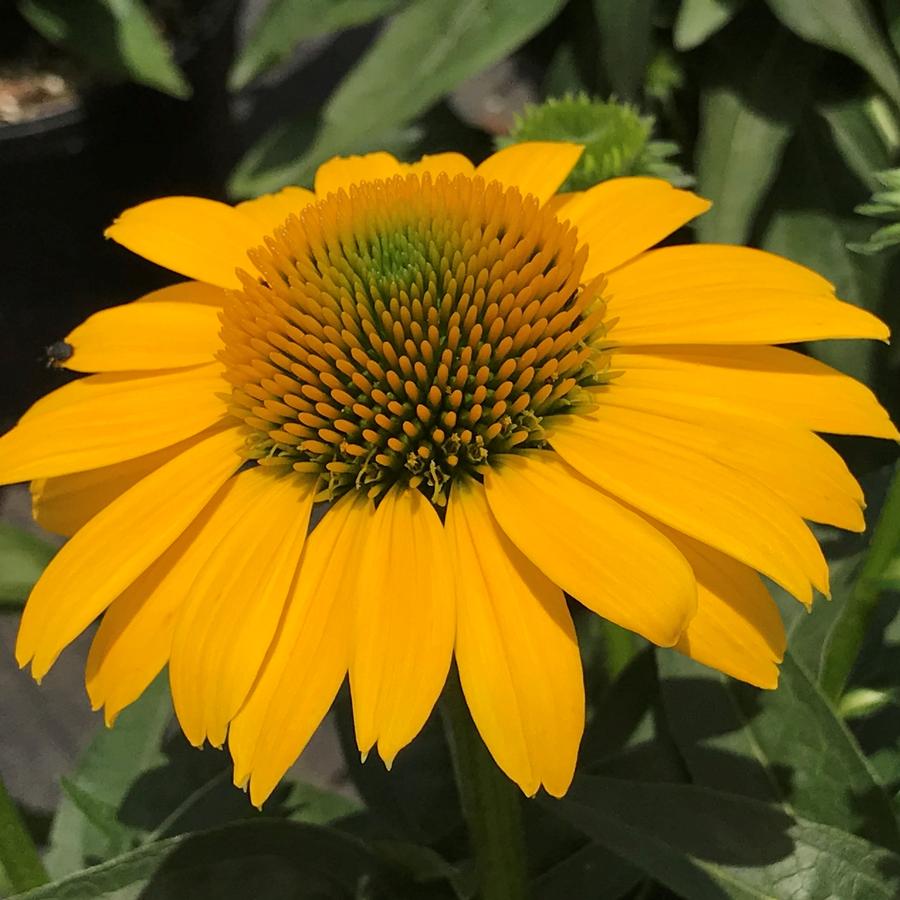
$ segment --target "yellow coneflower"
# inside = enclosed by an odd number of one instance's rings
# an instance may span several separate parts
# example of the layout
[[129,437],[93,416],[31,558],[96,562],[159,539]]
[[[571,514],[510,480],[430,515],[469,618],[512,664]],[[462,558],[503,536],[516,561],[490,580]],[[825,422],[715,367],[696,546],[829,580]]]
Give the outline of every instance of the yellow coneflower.
[[110,722],[168,662],[177,717],[192,743],[230,744],[236,778],[260,804],[304,747],[348,673],[359,750],[377,749],[387,764],[420,730],[444,685],[453,656],[475,724],[500,767],[528,793],[567,791],[585,719],[581,665],[566,594],[615,623],[755,685],[774,687],[785,639],[778,613],[756,572],[764,573],[805,603],[828,590],[826,564],[804,519],[861,531],[863,494],[837,454],[813,432],[899,436],[868,389],[804,355],[768,345],[825,338],[888,338],[885,326],[871,314],[836,299],[831,286],[812,271],[758,250],[716,245],[651,247],[709,207],[706,201],[654,178],[617,178],[578,194],[556,195],[581,152],[565,143],[532,143],[503,149],[477,167],[457,154],[441,154],[408,166],[383,153],[330,161],[318,169],[314,192],[293,188],[234,207],[190,196],[154,200],[124,212],[107,235],[141,255],[192,280],[95,314],[70,334],[68,368],[90,374],[41,399],[0,443],[2,481],[31,480],[37,520],[70,538],[35,588],[23,615],[16,656],[40,680],[65,646],[102,612],[87,666],[88,695]]

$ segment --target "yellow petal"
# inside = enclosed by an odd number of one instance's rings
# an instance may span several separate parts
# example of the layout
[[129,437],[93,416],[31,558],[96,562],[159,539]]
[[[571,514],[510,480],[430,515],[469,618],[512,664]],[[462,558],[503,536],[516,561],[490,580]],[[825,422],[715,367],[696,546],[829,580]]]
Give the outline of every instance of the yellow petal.
[[84,526],[56,555],[32,591],[23,613],[15,655],[21,667],[31,660],[33,677],[41,679],[63,649],[178,538],[221,486],[241,464],[242,432],[232,427],[198,439],[194,445],[132,487]]
[[30,485],[33,517],[43,528],[61,535],[71,536],[119,496],[139,481],[179,454],[193,443],[192,439],[134,459],[82,472],[33,481]]
[[744,414],[724,408],[721,402],[702,398],[688,403],[683,396],[673,397],[664,393],[633,388],[614,382],[607,387],[594,392],[600,406],[595,415],[599,421],[607,417],[631,427],[657,435],[660,439],[693,449],[732,468],[750,475],[782,498],[803,518],[861,532],[865,526],[862,510],[862,491],[839,455],[820,438],[808,431],[790,424]]
[[609,319],[616,321],[607,337],[617,344],[769,344],[832,338],[869,338],[887,340],[890,331],[874,314],[836,299],[828,282],[806,268],[769,253],[748,248],[719,245],[690,245],[663,248],[648,252],[610,274],[604,291]]
[[198,197],[175,196],[151,200],[124,211],[105,232],[106,236],[150,261],[190,278],[226,288],[240,288],[240,282],[235,273],[238,268],[250,269],[247,250],[262,243],[263,233],[253,220],[225,203]]
[[451,152],[423,156],[420,161],[403,167],[404,171],[419,176],[429,172],[434,179],[441,174],[445,174],[452,180],[455,176],[460,174],[470,176],[475,173],[475,166],[462,154]]
[[524,142],[511,145],[498,151],[489,157],[476,168],[475,173],[487,182],[496,180],[505,186],[518,188],[523,195],[533,194],[542,204],[548,202],[568,176],[583,152],[583,145],[560,142]]
[[284,224],[290,215],[299,213],[305,207],[316,202],[316,195],[311,191],[295,186],[288,186],[277,192],[263,195],[237,204],[236,209],[253,220],[263,233],[271,233],[279,226]]
[[351,185],[366,181],[389,178],[402,172],[402,164],[388,152],[379,151],[368,154],[334,158],[319,166],[315,176],[315,195],[320,199],[331,193],[341,190],[349,191]]
[[482,485],[472,481],[454,484],[446,517],[446,528],[457,578],[458,610],[455,654],[463,690],[477,728],[499,767],[531,797],[543,783],[550,795],[563,796],[572,780],[585,718],[583,675],[574,628],[562,591],[544,575],[508,540],[490,512]]
[[192,366],[212,362],[221,348],[219,310],[215,307],[198,303],[154,302],[150,303],[133,303],[104,310],[94,314],[70,333],[65,339],[73,348],[73,355],[61,364],[66,368],[81,372],[104,372],[170,369]]
[[551,451],[533,451],[502,457],[498,466],[486,473],[484,482],[491,511],[510,540],[549,578],[576,599],[600,615],[665,647],[674,645],[696,610],[696,591],[691,568],[671,542],[642,518],[588,483]]
[[416,736],[426,721],[444,685],[450,665],[455,625],[455,586],[443,527],[432,505],[417,491],[396,486],[381,500],[360,550],[360,573],[350,672],[350,679],[356,735],[360,752],[367,753],[377,741],[381,757],[389,767],[397,753]]
[[694,218],[709,209],[710,203],[690,192],[674,188],[665,180],[643,177],[627,177],[608,180],[575,196],[555,213],[560,221],[568,220],[578,228],[580,241],[589,246],[589,256],[583,272],[583,280],[588,281],[603,273],[607,273],[651,247]]
[[50,477],[97,468],[137,457],[166,447],[192,436],[220,421],[228,412],[222,394],[228,390],[219,363],[190,369],[150,374],[102,374],[85,377],[60,388],[38,401],[23,417],[19,424],[0,439],[0,484]]
[[697,613],[674,649],[700,662],[731,676],[762,688],[776,688],[778,679],[778,663],[782,660],[786,643],[785,632],[777,606],[753,570],[705,545],[673,532],[667,532],[691,565],[697,579],[698,595]]
[[657,347],[646,351],[630,350],[613,351],[610,356],[611,369],[621,373],[616,384],[666,391],[673,396],[681,394],[719,398],[728,409],[788,421],[814,431],[900,439],[900,435],[870,390],[855,380],[817,361],[793,351],[771,347]]
[[222,308],[228,293],[224,289],[207,283],[196,281],[186,281],[165,287],[149,293],[137,299],[136,303],[185,303],[209,305]]
[[[224,500],[234,488],[236,479],[232,478],[224,484],[203,510],[171,547],[110,605],[106,611],[92,643],[86,666],[86,685],[93,709],[103,706],[106,724],[111,726],[120,711],[138,697],[168,661],[178,612],[190,587],[218,541],[223,528],[232,526],[243,511],[232,506],[222,509]],[[230,521],[223,523],[223,516],[230,517]]]
[[827,594],[827,568],[819,546],[802,519],[764,485],[704,454],[703,450],[670,440],[670,431],[679,437],[677,423],[659,419],[650,423],[639,413],[610,406],[602,408],[593,416],[555,416],[548,436],[553,447],[570,465],[595,484],[665,524],[713,546],[771,577],[804,603],[811,602],[810,582]]
[[316,478],[292,473],[285,475],[261,465],[241,473],[223,505],[244,512],[223,535],[184,598],[172,647],[169,673],[175,710],[187,738],[197,746],[208,736],[213,745],[222,746],[228,724],[244,701],[254,681],[278,624],[306,537]]
[[357,588],[358,550],[371,527],[375,507],[362,495],[353,491],[331,507],[307,539],[282,620],[261,673],[246,702],[230,726],[228,741],[235,765],[235,784],[244,785],[249,777],[251,802],[260,807],[304,748],[331,705],[348,669],[354,602]]

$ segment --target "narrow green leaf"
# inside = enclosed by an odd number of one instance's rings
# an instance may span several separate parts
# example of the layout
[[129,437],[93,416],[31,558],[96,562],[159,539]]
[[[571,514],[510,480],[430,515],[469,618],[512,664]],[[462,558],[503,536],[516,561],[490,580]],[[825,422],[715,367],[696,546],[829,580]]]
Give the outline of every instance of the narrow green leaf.
[[21,900],[129,900],[159,900],[188,897],[192,900],[271,900],[365,896],[358,891],[376,871],[376,864],[360,842],[332,830],[290,822],[261,819],[154,842],[17,897]]
[[895,57],[867,3],[863,0],[768,0],[769,7],[783,23],[803,39],[843,54],[852,59],[870,74],[873,79],[896,103],[900,104],[900,78]]
[[595,897],[604,900],[618,900],[626,895],[633,896],[631,892],[644,877],[640,871],[596,843],[591,842],[539,877],[532,885],[534,900],[579,900],[583,898]]
[[24,603],[33,586],[55,553],[57,548],[53,544],[14,525],[0,521],[0,607],[20,608]]
[[616,96],[625,100],[635,100],[639,98],[652,50],[652,16],[656,0],[634,0],[624,3],[619,0],[593,0],[596,19],[600,35],[602,61],[607,80]]
[[[97,809],[99,805],[114,810],[118,809],[131,786],[141,773],[164,760],[159,744],[171,717],[171,707],[166,679],[161,675],[147,690],[141,698],[121,713],[113,728],[99,731],[69,779],[69,790],[90,798]],[[121,852],[129,847],[134,838],[134,830],[120,822],[117,837],[111,831],[117,822],[108,819],[101,828],[67,796],[59,805],[52,825],[46,862],[51,875],[57,878],[82,868],[88,858],[102,858]]]
[[682,0],[674,28],[673,42],[676,49],[683,51],[692,49],[700,45],[731,21],[744,4],[746,0]]
[[872,190],[878,187],[876,174],[890,165],[892,157],[877,119],[873,98],[863,96],[818,104],[818,111],[829,127],[835,144],[850,169],[862,183]]
[[265,9],[235,63],[229,78],[229,84],[232,89],[239,89],[258,76],[288,57],[300,40],[328,34],[351,27],[362,25],[388,14],[400,7],[404,0],[272,0]]
[[279,137],[265,136],[265,152],[253,147],[233,176],[231,187],[237,195],[276,188],[285,184],[308,182],[317,165],[335,155],[360,152],[360,147],[371,147],[400,132],[405,124],[417,117],[465,79],[505,57],[551,21],[564,4],[564,0],[461,0],[455,4],[440,0],[416,0],[393,17],[358,64],[340,84],[324,108],[318,133],[297,158],[285,152],[292,129],[281,127]]
[[893,900],[900,890],[900,857],[843,831],[790,816],[775,806],[696,786],[652,784],[579,775],[565,799],[546,803],[547,807],[678,894],[696,900],[797,900],[798,896],[814,900]]
[[23,891],[47,883],[48,877],[35,845],[13,800],[8,793],[2,780],[0,780],[0,883],[5,877],[14,891]]
[[697,176],[699,192],[713,201],[713,208],[698,220],[696,230],[700,240],[744,244],[750,235],[755,216],[778,172],[782,154],[807,101],[809,83],[815,64],[811,52],[789,34],[779,30],[775,35],[738,35],[721,44],[708,63],[715,69],[714,79],[720,71],[731,71],[728,80],[708,87],[702,97],[700,131],[697,148]]
[[191,88],[173,59],[171,50],[153,19],[141,0],[21,0],[19,7],[22,14],[45,38],[78,56],[99,73],[108,77],[130,79],[181,99],[190,97]]
[[900,464],[897,464],[885,503],[871,537],[869,546],[857,579],[842,613],[838,626],[832,631],[826,652],[822,675],[823,690],[831,698],[837,700],[843,691],[858,655],[881,594],[884,573],[900,549]]
[[882,578],[882,589],[889,590],[900,591],[900,555],[889,563],[885,569]]
[[660,671],[667,676],[660,682],[670,728],[696,783],[781,805],[786,811],[854,833],[894,849],[900,849],[900,835],[889,800],[854,739],[816,685],[788,653],[782,665],[779,689],[763,692],[730,679],[673,653],[659,653]]
[[288,790],[284,796],[279,797],[279,805],[292,820],[305,823],[325,825],[362,811],[363,807],[360,803],[341,794],[301,781],[291,781],[288,786]]

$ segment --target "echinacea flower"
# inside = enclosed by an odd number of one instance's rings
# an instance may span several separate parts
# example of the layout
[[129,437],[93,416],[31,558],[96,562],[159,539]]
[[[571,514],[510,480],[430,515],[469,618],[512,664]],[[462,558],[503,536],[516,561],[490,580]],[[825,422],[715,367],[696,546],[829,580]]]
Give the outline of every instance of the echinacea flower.
[[419,732],[439,696],[454,656],[473,720],[500,767],[528,793],[567,791],[585,721],[582,670],[566,594],[615,623],[752,684],[774,687],[785,638],[777,610],[757,573],[765,574],[806,604],[829,588],[825,560],[804,519],[861,531],[862,492],[840,458],[815,432],[900,437],[868,388],[808,357],[772,344],[831,338],[888,338],[876,317],[837,299],[827,281],[801,266],[757,250],[715,244],[650,248],[709,207],[707,201],[655,178],[620,178],[572,195],[555,195],[581,153],[568,143],[523,143],[502,150],[477,167],[457,154],[441,154],[409,166],[384,153],[329,161],[318,170],[314,192],[295,188],[235,206],[187,196],[153,200],[126,211],[107,232],[113,240],[190,280],[94,315],[70,334],[67,368],[90,374],[41,399],[0,442],[2,481],[31,480],[37,520],[70,538],[37,583],[23,615],[16,656],[40,680],[65,646],[102,613],[86,669],[89,696],[110,722],[168,662],[177,717],[192,743],[230,744],[237,782],[260,804],[304,747],[348,673],[359,750],[377,749],[387,764]]

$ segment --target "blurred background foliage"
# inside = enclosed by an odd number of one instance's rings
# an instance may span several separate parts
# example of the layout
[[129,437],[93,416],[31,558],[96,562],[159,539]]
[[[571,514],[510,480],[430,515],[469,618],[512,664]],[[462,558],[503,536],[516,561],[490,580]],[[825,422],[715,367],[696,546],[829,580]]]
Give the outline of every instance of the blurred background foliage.
[[[129,300],[163,282],[156,269],[104,244],[99,233],[122,208],[151,196],[183,192],[236,199],[311,180],[317,164],[331,156],[385,148],[404,158],[453,149],[481,159],[496,145],[539,136],[584,141],[590,151],[573,187],[620,174],[651,173],[693,186],[715,205],[692,229],[696,240],[756,245],[810,266],[834,282],[841,297],[875,311],[900,331],[900,169],[900,0],[247,0],[21,0],[0,9],[0,267],[5,274],[0,329],[4,424],[64,376],[40,365],[41,350],[94,309]],[[776,692],[751,689],[581,614],[578,619],[589,692],[589,719],[576,783],[563,802],[539,798],[524,804],[531,891],[536,900],[567,898],[740,898],[890,900],[900,895],[900,489],[894,473],[898,448],[883,441],[835,440],[866,488],[870,531],[863,537],[816,529],[831,563],[834,600],[819,600],[810,615],[772,587],[790,631],[790,651]],[[353,746],[347,697],[341,696],[329,724],[343,751],[334,785],[291,776],[260,814],[232,787],[225,753],[191,750],[173,728],[164,678],[108,731],[100,729],[61,783],[61,800],[53,810],[0,794],[0,812],[19,813],[44,855],[6,851],[1,892],[52,881],[24,896],[37,898],[473,898],[476,879],[439,713],[388,774],[375,758],[361,764]],[[11,648],[15,614],[56,545],[6,522],[0,526],[0,633]],[[898,348],[848,341],[809,344],[807,352],[869,384],[900,421]],[[4,691],[4,753],[16,752],[16,723],[30,712]]]

